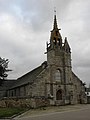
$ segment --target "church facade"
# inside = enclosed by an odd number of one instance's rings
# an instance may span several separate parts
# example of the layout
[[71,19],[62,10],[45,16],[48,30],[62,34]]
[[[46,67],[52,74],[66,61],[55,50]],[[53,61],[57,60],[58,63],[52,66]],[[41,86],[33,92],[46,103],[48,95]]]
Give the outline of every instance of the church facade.
[[67,40],[67,38],[66,37],[63,43],[62,37],[60,33],[60,29],[58,29],[56,15],[54,15],[54,21],[53,30],[51,31],[50,42],[51,43],[47,43],[47,53],[46,51],[47,57],[47,61],[44,62],[38,67],[26,74],[19,78],[7,89],[6,93],[6,97],[11,98],[15,97],[17,98],[21,97],[36,98],[44,98],[50,101],[50,105],[59,105],[72,104],[85,103],[87,102],[87,98],[85,92],[85,84],[74,74],[72,70],[71,57],[71,49]]

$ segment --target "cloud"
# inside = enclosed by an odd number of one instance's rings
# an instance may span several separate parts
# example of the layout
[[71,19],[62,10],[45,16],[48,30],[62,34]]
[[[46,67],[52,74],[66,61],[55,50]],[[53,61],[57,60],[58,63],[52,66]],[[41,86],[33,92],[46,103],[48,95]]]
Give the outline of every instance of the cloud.
[[45,46],[46,48],[45,41],[49,41],[50,35],[50,31],[52,30],[53,22],[54,7],[56,7],[57,11],[57,20],[58,24],[61,29],[60,33],[61,32],[63,39],[67,36],[72,50],[72,61],[73,69],[78,76],[84,81],[88,82],[89,84],[90,58],[89,54],[90,52],[90,26],[89,28],[90,20],[90,13],[89,15],[90,7],[90,1],[81,0],[75,1],[77,0],[47,0],[49,1],[43,0],[0,0],[0,53],[1,57],[4,57],[9,59],[10,63],[9,62],[9,67],[14,70],[10,73],[9,74],[9,78],[17,78],[34,68],[41,64],[45,59],[46,61],[46,56],[43,54],[46,50]]

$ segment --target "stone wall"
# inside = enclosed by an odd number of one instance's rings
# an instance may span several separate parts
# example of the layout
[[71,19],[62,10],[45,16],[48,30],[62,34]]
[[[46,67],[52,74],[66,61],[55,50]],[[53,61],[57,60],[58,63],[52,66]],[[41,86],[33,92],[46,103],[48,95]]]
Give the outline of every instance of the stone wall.
[[74,99],[74,103],[78,104],[79,103],[83,104],[81,103],[87,103],[87,97],[85,93],[85,86],[84,86],[82,81],[73,73],[72,72],[73,80],[73,87],[74,97],[73,95]]
[[36,108],[45,106],[49,106],[50,105],[50,101],[48,99],[42,98],[6,98],[2,100],[0,100],[0,107],[11,107],[24,108]]

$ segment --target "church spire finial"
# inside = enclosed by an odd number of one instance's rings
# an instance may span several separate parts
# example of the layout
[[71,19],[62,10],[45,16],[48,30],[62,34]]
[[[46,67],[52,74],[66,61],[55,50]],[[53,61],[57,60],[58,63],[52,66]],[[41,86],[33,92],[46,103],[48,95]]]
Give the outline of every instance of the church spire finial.
[[56,15],[56,7],[54,7],[54,15]]

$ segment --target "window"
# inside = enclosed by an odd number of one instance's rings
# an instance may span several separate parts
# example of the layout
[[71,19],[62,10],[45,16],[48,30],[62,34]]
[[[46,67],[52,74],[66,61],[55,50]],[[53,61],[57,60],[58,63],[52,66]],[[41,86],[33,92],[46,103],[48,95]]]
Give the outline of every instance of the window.
[[55,79],[56,81],[60,81],[61,83],[61,72],[58,68],[58,70],[56,70],[55,75]]
[[14,92],[15,92],[15,95],[13,96],[16,96],[16,88]]
[[55,36],[53,41],[56,46],[56,44],[57,42]]
[[58,38],[58,43],[60,46],[60,38]]
[[26,96],[26,86],[24,86],[24,96]]
[[52,96],[53,94],[53,84],[50,84],[50,92]]
[[11,91],[11,95],[13,98],[13,91]]

